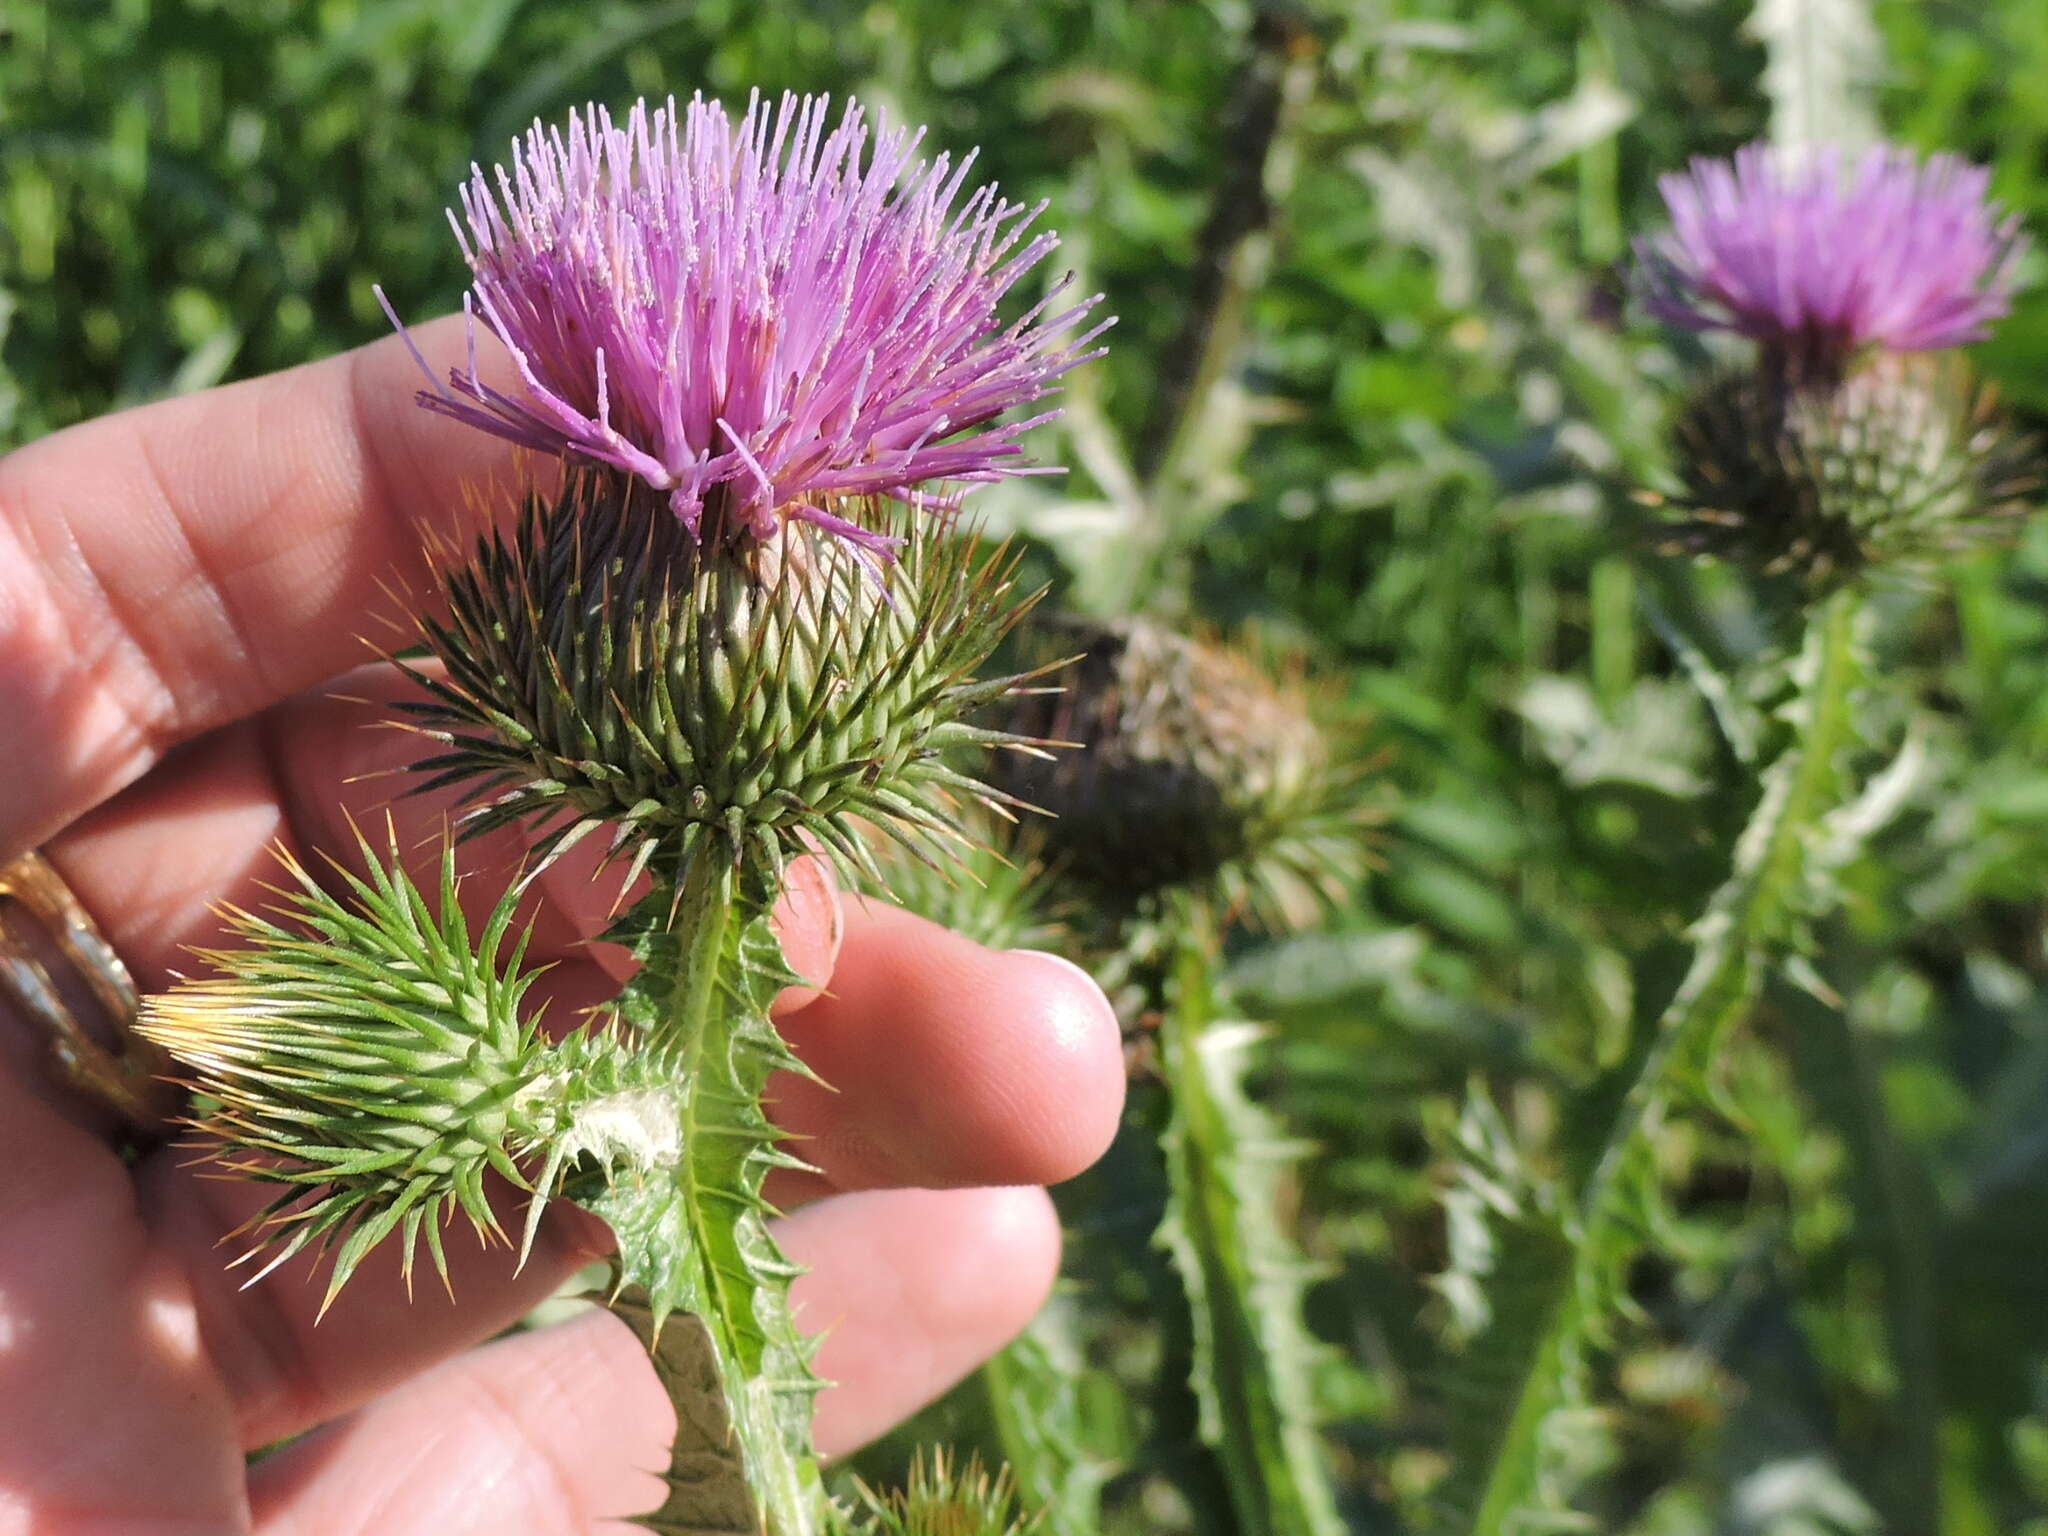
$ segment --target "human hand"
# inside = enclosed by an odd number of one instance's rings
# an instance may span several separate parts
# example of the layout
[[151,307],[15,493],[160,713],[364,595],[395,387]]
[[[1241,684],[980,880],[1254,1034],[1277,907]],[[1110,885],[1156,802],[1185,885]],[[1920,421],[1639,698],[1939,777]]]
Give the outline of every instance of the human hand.
[[[312,870],[357,856],[349,823],[391,817],[420,879],[431,876],[449,803],[395,794],[418,742],[372,726],[406,684],[368,655],[358,637],[405,618],[393,587],[423,589],[422,532],[455,529],[466,483],[509,479],[504,447],[416,410],[412,364],[394,338],[330,361],[84,424],[0,458],[0,861],[40,845],[148,991],[162,986],[188,947],[218,938],[217,902],[261,906],[280,843]],[[316,1328],[322,1285],[305,1256],[244,1291],[221,1239],[270,1199],[270,1190],[210,1176],[174,1146],[123,1164],[108,1121],[52,1079],[43,1040],[0,999],[0,1536],[133,1533],[582,1533],[603,1517],[652,1507],[673,1418],[624,1325],[602,1314],[486,1344],[607,1245],[600,1226],[558,1201],[523,1272],[505,1249],[450,1242],[453,1301],[428,1281],[408,1300],[393,1252],[370,1258]],[[822,986],[784,994],[775,1011],[786,1037],[827,1084],[777,1083],[776,1115],[821,1172],[776,1187],[785,1247],[812,1270],[795,1291],[803,1324],[826,1333],[816,1435],[826,1454],[856,1446],[942,1390],[1019,1329],[1047,1293],[1059,1239],[1041,1184],[1073,1175],[1102,1151],[1123,1095],[1116,1027],[1105,1000],[1077,969],[1044,955],[990,952],[906,913],[841,897],[807,860],[778,916],[792,965]],[[559,1020],[617,990],[624,961],[593,939],[617,889],[572,854],[535,883],[531,959],[554,964],[537,989]],[[521,851],[507,833],[465,847],[465,904],[481,913],[501,894]],[[433,358],[461,345],[446,322],[413,333]],[[249,1468],[247,1451],[314,1430]]]

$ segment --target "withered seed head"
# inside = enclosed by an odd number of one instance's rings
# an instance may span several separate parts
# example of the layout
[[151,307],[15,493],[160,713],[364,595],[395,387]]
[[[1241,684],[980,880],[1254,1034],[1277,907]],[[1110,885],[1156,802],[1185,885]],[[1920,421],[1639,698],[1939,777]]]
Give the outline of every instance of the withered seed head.
[[1081,653],[1074,665],[1056,676],[1063,692],[1021,699],[1010,724],[1016,732],[1075,745],[1051,763],[1017,760],[1002,775],[1003,787],[1054,816],[1044,838],[1054,867],[1106,894],[1130,902],[1179,886],[1216,895],[1225,910],[1281,926],[1303,922],[1363,869],[1366,813],[1359,796],[1359,774],[1338,765],[1299,685],[1277,682],[1239,652],[1187,638],[1147,619],[1104,625],[1048,625],[1047,645]]

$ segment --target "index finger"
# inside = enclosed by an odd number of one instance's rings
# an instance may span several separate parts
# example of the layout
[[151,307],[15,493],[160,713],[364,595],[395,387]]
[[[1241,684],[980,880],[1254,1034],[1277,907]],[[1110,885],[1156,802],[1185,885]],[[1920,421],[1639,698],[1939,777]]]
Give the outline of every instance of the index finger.
[[[108,416],[53,434],[0,459],[0,786],[0,859],[39,842],[149,769],[172,745],[322,681],[365,657],[364,634],[399,607],[385,587],[417,582],[424,568],[423,530],[459,526],[466,485],[509,470],[512,449],[484,433],[457,430],[414,405],[420,372],[396,336],[336,357],[265,377]],[[432,366],[441,370],[464,344],[462,323],[451,316],[413,333]]]

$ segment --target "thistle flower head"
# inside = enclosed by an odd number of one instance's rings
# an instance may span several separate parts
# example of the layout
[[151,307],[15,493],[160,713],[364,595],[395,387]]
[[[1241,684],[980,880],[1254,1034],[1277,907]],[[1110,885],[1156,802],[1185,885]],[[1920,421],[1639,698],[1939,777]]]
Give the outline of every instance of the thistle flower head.
[[1727,161],[1701,159],[1661,183],[1672,227],[1637,246],[1651,311],[1666,321],[1691,330],[1728,330],[1756,339],[1803,370],[1837,377],[1853,355],[1869,347],[1904,352],[1944,349],[1983,339],[1991,323],[2007,313],[2023,245],[2017,222],[1986,199],[1988,173],[1947,154],[1921,162],[1906,150],[1879,145],[1850,164],[1836,147],[1820,147],[1795,160],[1765,144],[1752,144]]
[[2004,423],[1989,390],[1976,383],[1963,360],[1954,357],[1880,356],[1831,389],[1788,389],[1770,374],[1733,373],[1709,379],[1680,415],[1674,432],[1677,462],[1684,485],[1678,543],[1691,551],[1738,559],[1767,575],[1794,574],[1815,595],[1876,567],[1922,567],[2013,526],[2038,493],[2043,479],[2037,444]]
[[[1058,243],[1031,227],[1040,211],[969,183],[975,157],[917,159],[922,133],[878,123],[851,101],[829,127],[827,99],[786,97],[772,110],[756,97],[736,123],[719,102],[634,106],[621,125],[599,106],[571,115],[566,133],[536,123],[494,175],[474,168],[456,229],[472,272],[470,366],[452,371],[449,389],[421,393],[427,407],[542,451],[614,465],[660,491],[686,526],[766,536],[783,520],[811,522],[874,546],[888,541],[848,515],[864,499],[883,497],[951,506],[961,486],[1026,472],[1017,438],[1044,416],[995,424],[1001,414],[1039,399],[1089,351],[1091,299],[1062,306],[1052,296],[1006,326],[997,305]],[[524,392],[519,398],[484,384],[474,363],[477,316],[508,347]]]
[[1311,715],[1305,689],[1268,676],[1245,654],[1188,638],[1147,619],[1100,626],[1068,626],[1054,643],[1082,642],[1078,663],[1058,676],[1064,690],[1021,699],[1012,729],[1075,747],[1052,761],[1013,759],[1001,782],[1018,797],[1051,813],[1045,836],[1048,861],[1104,895],[1135,902],[1177,886],[1212,895],[1224,911],[1281,926],[1306,922],[1363,869],[1367,810],[1359,798],[1359,773],[1334,763],[1328,740]]

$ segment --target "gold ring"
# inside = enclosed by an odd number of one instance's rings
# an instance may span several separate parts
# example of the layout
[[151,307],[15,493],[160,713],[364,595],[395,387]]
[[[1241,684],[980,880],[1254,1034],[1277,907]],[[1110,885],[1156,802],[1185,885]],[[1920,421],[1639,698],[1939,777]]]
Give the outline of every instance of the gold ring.
[[[140,1000],[128,970],[80,902],[45,858],[33,850],[0,866],[0,994],[10,998],[47,1037],[53,1074],[64,1087],[118,1115],[139,1142],[163,1140],[184,1103],[185,1091],[166,1078],[173,1065],[163,1050],[134,1032]],[[99,1030],[81,1015],[97,1011]]]

